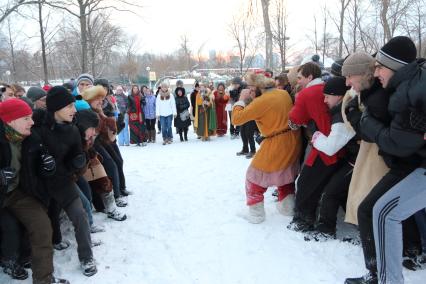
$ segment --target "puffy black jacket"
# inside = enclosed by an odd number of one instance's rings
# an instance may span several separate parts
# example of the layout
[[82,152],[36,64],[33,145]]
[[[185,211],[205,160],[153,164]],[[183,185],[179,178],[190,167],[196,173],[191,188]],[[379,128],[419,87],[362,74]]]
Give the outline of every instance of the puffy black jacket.
[[363,134],[373,141],[379,146],[380,150],[394,157],[392,166],[409,171],[419,166],[422,162],[422,156],[418,154],[425,145],[424,133],[409,126],[410,112],[414,109],[419,109],[426,106],[426,99],[424,93],[426,89],[426,71],[422,66],[424,60],[411,63],[398,70],[391,79],[386,90],[391,94],[389,103],[388,110],[392,118],[391,122],[386,124],[373,117],[368,109],[364,113],[360,123]]
[[[41,166],[41,155],[48,153],[40,138],[36,133],[33,133],[23,140],[21,150],[22,154],[21,159],[21,169],[19,173],[20,176],[18,189],[36,198],[40,201],[47,207],[50,199],[47,189],[45,179],[54,175],[55,171],[48,172],[43,170]],[[11,151],[9,143],[5,138],[4,127],[3,123],[0,120],[0,168],[8,167],[11,163]],[[4,199],[4,195],[7,189],[5,188],[0,188],[0,208]]]

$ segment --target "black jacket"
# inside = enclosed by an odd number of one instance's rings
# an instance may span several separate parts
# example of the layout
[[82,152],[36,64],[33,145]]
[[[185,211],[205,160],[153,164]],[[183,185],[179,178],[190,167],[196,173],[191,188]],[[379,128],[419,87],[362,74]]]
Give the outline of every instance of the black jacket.
[[391,168],[396,167],[406,171],[410,171],[419,166],[422,161],[422,157],[419,153],[425,145],[424,132],[410,128],[410,112],[414,109],[424,108],[426,100],[424,93],[426,89],[426,70],[421,67],[421,62],[411,63],[398,70],[389,81],[386,91],[391,94],[388,109],[392,119],[389,123],[384,123],[373,117],[368,108],[364,113],[360,123],[363,134],[376,143],[383,152],[391,155],[393,159]]
[[[129,95],[128,98],[128,106],[127,108],[128,112],[136,112],[136,104],[135,99],[133,95]],[[141,96],[140,102],[140,106],[143,113],[143,107],[146,103],[146,99],[145,96]]]
[[79,193],[75,186],[75,175],[86,166],[86,156],[83,150],[82,146],[80,133],[77,127],[73,124],[59,124],[55,123],[52,114],[47,114],[44,121],[40,126],[33,129],[41,138],[50,154],[55,158],[56,164],[56,171],[55,175],[47,179],[47,188],[50,196],[58,202],[62,208],[67,207],[74,199],[79,198]]
[[180,96],[182,97],[176,96],[175,98],[177,113],[177,115],[174,121],[174,123],[175,127],[180,128],[185,128],[190,126],[191,125],[191,121],[189,116],[188,119],[184,120],[181,119],[180,114],[186,110],[188,110],[190,106],[190,103],[186,95]]
[[[21,152],[22,152],[20,176],[18,188],[14,190],[20,190],[34,197],[43,203],[47,207],[49,203],[49,195],[47,191],[45,179],[54,175],[55,171],[48,172],[42,169],[41,164],[41,155],[48,152],[42,143],[40,138],[36,133],[32,133],[29,137],[25,138],[22,144]],[[9,143],[5,136],[3,123],[0,121],[0,169],[10,166],[11,162],[11,151]],[[0,207],[3,202],[7,188],[0,188]]]

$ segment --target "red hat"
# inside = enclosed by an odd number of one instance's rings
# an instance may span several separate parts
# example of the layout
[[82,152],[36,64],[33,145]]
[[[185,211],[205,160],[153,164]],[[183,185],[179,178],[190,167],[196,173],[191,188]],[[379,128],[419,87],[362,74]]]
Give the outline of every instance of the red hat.
[[51,89],[52,89],[52,86],[49,84],[45,84],[42,88],[43,90],[47,92]]
[[12,98],[4,102],[0,103],[0,118],[3,122],[8,123],[14,120],[27,116],[32,115],[32,110],[28,104],[24,101],[20,99]]

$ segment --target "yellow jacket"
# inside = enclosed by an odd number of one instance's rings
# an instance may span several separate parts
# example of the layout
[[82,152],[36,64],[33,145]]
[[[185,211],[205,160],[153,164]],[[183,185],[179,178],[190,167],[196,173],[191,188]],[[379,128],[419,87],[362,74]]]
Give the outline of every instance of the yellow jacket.
[[[249,121],[254,120],[263,136],[268,137],[287,129],[288,129],[288,115],[293,105],[292,101],[289,95],[286,91],[277,89],[271,89],[264,92],[261,96],[254,99],[250,104],[245,107],[239,105],[240,102],[235,104],[232,113],[232,123],[235,125],[241,125]],[[286,169],[298,161],[301,149],[301,139],[299,131],[288,131],[273,137],[264,139],[260,148],[252,160],[251,166],[259,170],[270,173]]]

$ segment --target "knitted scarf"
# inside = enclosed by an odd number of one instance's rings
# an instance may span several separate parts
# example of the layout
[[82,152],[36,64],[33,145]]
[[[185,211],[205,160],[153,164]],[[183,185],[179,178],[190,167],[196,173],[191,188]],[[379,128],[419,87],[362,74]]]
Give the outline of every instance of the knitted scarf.
[[5,124],[5,135],[7,140],[12,143],[17,143],[22,142],[25,138],[25,136],[21,134],[11,127],[9,125]]

